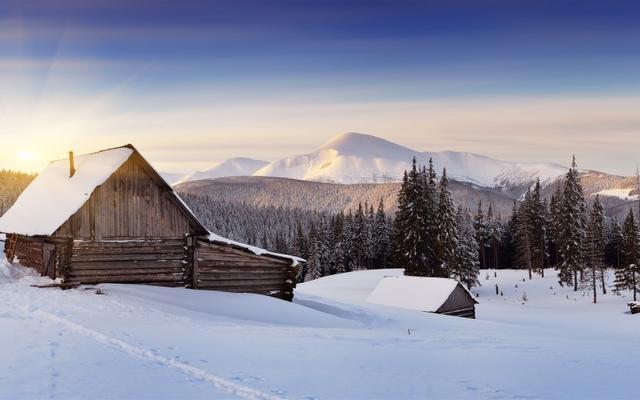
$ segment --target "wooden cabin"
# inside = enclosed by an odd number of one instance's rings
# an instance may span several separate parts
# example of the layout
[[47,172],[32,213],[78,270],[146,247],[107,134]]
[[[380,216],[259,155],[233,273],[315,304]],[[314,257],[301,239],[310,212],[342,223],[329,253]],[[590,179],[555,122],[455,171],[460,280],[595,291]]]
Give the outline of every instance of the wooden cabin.
[[6,233],[5,252],[11,262],[15,256],[22,265],[34,268],[44,276],[59,278],[63,287],[71,287],[83,284],[116,283],[134,283],[265,294],[288,300],[292,300],[300,258],[275,253],[226,239],[209,232],[174,191],[133,146],[127,145],[90,154],[52,162],[25,190],[10,209],[0,219],[0,232]]
[[389,276],[382,279],[368,297],[366,302],[401,308],[414,310],[475,319],[475,305],[479,303],[472,294],[457,280],[446,278],[419,277],[409,276]]

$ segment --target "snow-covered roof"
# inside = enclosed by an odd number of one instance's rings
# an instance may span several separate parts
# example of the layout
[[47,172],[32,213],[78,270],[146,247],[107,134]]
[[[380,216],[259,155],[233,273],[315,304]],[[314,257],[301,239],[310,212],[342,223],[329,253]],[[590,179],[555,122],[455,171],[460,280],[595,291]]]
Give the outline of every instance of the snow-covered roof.
[[75,157],[76,173],[69,178],[69,160],[65,159],[52,162],[45,168],[23,192],[12,207],[0,218],[0,232],[21,234],[26,236],[51,235],[85,204],[95,189],[109,178],[132,155],[134,150],[128,147],[121,147]]
[[287,259],[292,261],[293,265],[297,265],[302,262],[307,261],[298,257],[279,253],[271,252],[267,250],[254,246],[231,240],[210,232],[208,238],[208,240],[214,243],[228,245],[246,250],[255,254],[256,255],[264,255]]
[[436,312],[447,300],[451,294],[458,285],[468,292],[473,301],[477,303],[473,295],[456,280],[447,278],[420,277],[408,276],[389,276],[382,279],[368,297],[366,302],[407,309],[430,312]]

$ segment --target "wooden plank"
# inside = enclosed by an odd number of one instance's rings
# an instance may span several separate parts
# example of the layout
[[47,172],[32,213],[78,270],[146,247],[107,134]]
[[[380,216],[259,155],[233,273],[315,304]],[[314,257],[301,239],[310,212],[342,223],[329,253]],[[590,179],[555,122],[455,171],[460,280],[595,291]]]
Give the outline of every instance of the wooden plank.
[[112,247],[143,247],[147,246],[151,247],[156,246],[156,247],[171,246],[184,246],[184,238],[164,239],[149,239],[140,240],[134,239],[117,241],[119,240],[94,242],[86,241],[73,241],[73,248],[92,248],[97,247],[101,248]]
[[94,283],[122,283],[127,282],[136,283],[159,282],[182,282],[182,273],[174,273],[172,274],[158,274],[136,275],[102,275],[80,276],[71,277],[69,282]]
[[215,266],[205,266],[207,267],[199,266],[200,272],[210,272],[215,273],[219,272],[224,273],[245,273],[249,272],[264,273],[281,273],[288,274],[289,270],[285,268],[258,267],[236,266],[228,267],[230,266],[221,266],[217,265]]
[[221,272],[213,273],[201,271],[199,274],[201,279],[214,280],[243,280],[245,279],[250,280],[261,279],[274,280],[279,280],[283,282],[287,279],[285,273],[254,273],[250,272],[242,273],[231,273]]
[[272,280],[265,280],[261,279],[257,280],[234,280],[230,281],[216,280],[207,280],[203,275],[198,281],[201,286],[206,287],[217,287],[221,288],[228,287],[250,288],[261,287],[270,288],[283,289],[283,281],[278,279]]
[[78,262],[72,261],[71,266],[72,269],[136,269],[164,267],[169,267],[182,268],[186,265],[184,261],[169,260],[165,261],[158,260],[158,261],[117,261],[93,262]]
[[124,248],[98,248],[100,247],[92,248],[81,248],[83,249],[75,248],[73,250],[73,254],[77,256],[82,255],[122,254],[167,254],[184,253],[185,251],[184,247],[167,246],[163,247],[146,247]]
[[159,260],[185,260],[186,256],[184,252],[179,253],[144,253],[140,254],[136,253],[92,254],[74,253],[72,256],[72,262],[89,262],[112,261],[139,261],[150,260],[154,261]]
[[73,269],[69,272],[69,276],[91,276],[126,275],[140,275],[165,274],[169,273],[173,274],[182,273],[182,269],[172,268],[148,268],[146,269]]
[[219,259],[241,257],[249,260],[266,261],[286,265],[291,265],[292,261],[288,259],[276,258],[271,256],[254,254],[247,250],[240,250],[232,248],[228,246],[225,247],[221,246],[208,248],[201,245],[202,241],[199,241],[200,250],[200,254],[199,258],[204,260],[211,259]]
[[275,265],[267,263],[262,263],[230,262],[208,261],[198,260],[200,268],[222,269],[253,269],[276,270],[285,270],[286,267],[279,265]]

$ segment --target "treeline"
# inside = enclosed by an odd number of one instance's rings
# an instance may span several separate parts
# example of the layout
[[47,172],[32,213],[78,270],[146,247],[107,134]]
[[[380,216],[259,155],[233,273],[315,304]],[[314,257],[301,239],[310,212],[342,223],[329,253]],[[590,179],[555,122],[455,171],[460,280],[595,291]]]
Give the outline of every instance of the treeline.
[[32,174],[2,169],[4,170],[0,170],[0,215],[4,214],[13,204],[17,198],[31,181],[35,178],[36,174]]
[[614,284],[616,290],[632,290],[635,301],[639,290],[640,258],[637,224],[631,209],[621,229],[617,220],[605,218],[603,207],[597,195],[592,204],[587,205],[579,179],[575,158],[562,184],[551,197],[549,202],[541,199],[539,181],[526,193],[522,202],[514,204],[512,216],[507,228],[512,256],[513,267],[528,270],[530,280],[534,273],[544,276],[544,268],[552,267],[557,270],[560,284],[572,287],[576,292],[579,288],[592,290],[593,302],[597,302],[597,294],[600,289],[606,295],[607,286],[605,277],[608,268],[614,268],[616,277]]
[[360,204],[355,211],[342,212],[334,214],[278,207],[257,207],[246,203],[212,199],[206,196],[185,193],[180,195],[209,230],[228,238],[268,249],[276,252],[301,256],[307,260],[302,269],[299,277],[300,281],[309,280],[336,273],[365,269],[390,268],[390,243],[391,221],[387,215],[382,200],[375,209],[368,203]]

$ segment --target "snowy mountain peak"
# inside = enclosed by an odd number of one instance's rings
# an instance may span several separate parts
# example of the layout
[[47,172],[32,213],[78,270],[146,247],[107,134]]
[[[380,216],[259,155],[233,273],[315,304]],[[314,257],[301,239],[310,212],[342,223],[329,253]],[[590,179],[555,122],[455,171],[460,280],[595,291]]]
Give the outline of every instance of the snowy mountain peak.
[[420,152],[372,135],[352,132],[348,132],[335,137],[313,152],[282,159],[269,164],[255,172],[254,176],[264,176],[281,177],[305,180],[344,183],[374,183],[400,181],[405,170],[410,169],[412,157],[416,157],[419,163],[424,164],[432,157],[438,172],[445,166],[451,178],[487,187],[510,187],[529,183],[538,178],[545,183],[550,183],[566,172],[566,168],[553,164],[538,164],[507,162],[471,153],[449,151],[439,152]]
[[401,153],[414,154],[413,150],[394,143],[382,138],[367,134],[352,132],[348,132],[343,134],[338,135],[322,146],[319,150],[333,150],[342,155],[376,157],[386,157],[391,153]]

